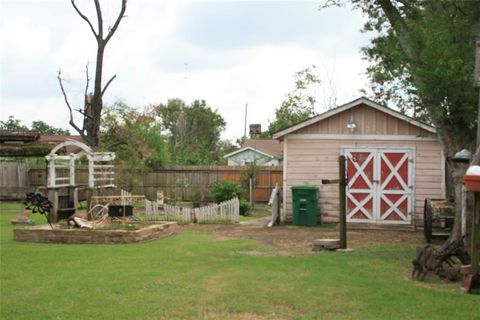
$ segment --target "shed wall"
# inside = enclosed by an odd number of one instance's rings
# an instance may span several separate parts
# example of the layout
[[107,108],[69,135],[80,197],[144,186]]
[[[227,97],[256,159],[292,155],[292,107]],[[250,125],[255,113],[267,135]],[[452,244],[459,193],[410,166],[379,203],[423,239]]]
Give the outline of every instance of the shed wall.
[[423,218],[423,202],[425,197],[444,198],[444,165],[441,147],[438,141],[401,141],[395,139],[378,141],[366,140],[332,140],[310,139],[292,139],[287,136],[285,140],[284,159],[285,163],[284,170],[284,182],[286,202],[286,221],[291,223],[292,211],[291,186],[299,184],[310,184],[317,185],[320,190],[319,207],[318,214],[322,213],[324,221],[337,221],[339,208],[338,185],[321,185],[321,179],[338,179],[338,159],[342,147],[355,147],[362,148],[366,147],[393,148],[411,148],[415,154],[414,165],[414,183],[415,187],[413,203],[416,218]]

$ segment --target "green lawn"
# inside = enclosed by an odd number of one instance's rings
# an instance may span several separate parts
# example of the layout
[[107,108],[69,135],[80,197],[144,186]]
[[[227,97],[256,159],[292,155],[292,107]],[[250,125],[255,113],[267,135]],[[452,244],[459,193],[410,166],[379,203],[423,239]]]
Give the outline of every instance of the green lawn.
[[0,202],[0,211],[7,211],[5,210],[11,211],[20,210],[21,204],[22,203],[16,202]]
[[361,247],[352,253],[321,253],[313,255],[293,257],[244,254],[250,251],[271,253],[272,249],[245,239],[220,240],[211,233],[186,232],[154,242],[130,245],[62,245],[19,243],[12,241],[12,227],[8,221],[16,216],[3,214],[1,218],[1,292],[0,319],[7,319],[413,319],[478,319],[480,315],[480,296],[458,294],[458,284],[412,282],[408,278],[409,265],[415,249],[408,245],[382,245]]

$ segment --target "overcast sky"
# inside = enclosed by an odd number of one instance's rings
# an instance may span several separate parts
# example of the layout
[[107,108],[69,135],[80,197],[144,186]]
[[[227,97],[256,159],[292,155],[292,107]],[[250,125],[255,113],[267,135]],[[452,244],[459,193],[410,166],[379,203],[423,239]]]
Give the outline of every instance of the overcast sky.
[[[261,123],[264,129],[274,117],[274,111],[293,88],[293,72],[314,64],[323,84],[317,92],[317,112],[325,111],[325,102],[332,90],[329,79],[333,79],[339,104],[355,99],[360,95],[359,90],[366,85],[365,69],[367,64],[361,59],[360,48],[368,43],[368,36],[359,32],[365,18],[347,8],[333,8],[318,10],[320,1],[196,1],[164,0],[158,1],[136,0],[127,2],[127,15],[105,50],[104,79],[108,79],[115,73],[117,77],[104,96],[105,103],[110,104],[119,99],[132,106],[139,108],[178,97],[190,102],[195,99],[203,99],[223,116],[227,124],[223,137],[233,140],[243,135],[245,103],[248,103],[248,123]],[[1,38],[1,110],[0,119],[4,120],[13,115],[27,125],[36,120],[42,120],[57,127],[69,128],[67,111],[56,77],[57,70],[61,68],[72,104],[81,108],[85,81],[85,66],[88,61],[94,68],[96,44],[88,26],[76,13],[68,0],[0,0]],[[119,8],[120,0],[101,0],[106,22],[112,23]],[[94,16],[93,1],[77,0],[78,6],[91,17]]]

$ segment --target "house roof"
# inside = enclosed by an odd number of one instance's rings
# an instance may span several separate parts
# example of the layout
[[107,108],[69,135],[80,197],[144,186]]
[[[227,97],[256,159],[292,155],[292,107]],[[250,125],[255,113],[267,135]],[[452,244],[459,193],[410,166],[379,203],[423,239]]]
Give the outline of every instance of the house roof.
[[394,117],[407,122],[410,124],[421,128],[432,133],[436,133],[436,129],[433,127],[387,107],[379,104],[365,97],[361,97],[338,107],[291,126],[277,132],[273,134],[273,139],[279,139],[286,135],[335,115],[345,111],[362,104],[366,105],[373,108],[377,110],[388,114]]
[[247,139],[241,148],[224,156],[224,158],[227,158],[247,150],[256,151],[262,154],[271,158],[278,157],[276,158],[281,158],[283,154],[283,142],[277,140],[267,139]]

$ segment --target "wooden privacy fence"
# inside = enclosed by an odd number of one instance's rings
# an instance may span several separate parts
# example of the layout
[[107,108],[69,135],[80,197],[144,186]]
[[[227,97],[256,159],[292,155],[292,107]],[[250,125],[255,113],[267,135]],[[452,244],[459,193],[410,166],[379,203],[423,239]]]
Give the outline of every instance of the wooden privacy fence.
[[145,200],[145,214],[142,218],[146,221],[176,221],[184,223],[189,223],[193,222],[200,223],[239,223],[239,198],[233,198],[233,199],[220,203],[198,208],[191,208],[175,206],[164,204],[163,210],[159,210],[157,202],[153,201]]
[[[155,199],[157,190],[163,190],[166,199],[171,201],[178,200],[191,200],[196,197],[211,200],[209,188],[215,181],[229,180],[234,181],[244,187],[245,194],[248,198],[248,177],[252,172],[251,167],[243,166],[171,166],[145,170],[138,170],[119,166],[115,166],[115,184],[120,188],[128,190],[134,194],[144,194],[151,199]],[[272,190],[276,184],[282,185],[283,174],[282,167],[274,166],[267,167],[257,167],[256,173],[257,181],[255,198],[257,202],[268,202]],[[28,171],[28,185],[34,187],[46,184],[46,172],[44,167],[31,167]],[[77,166],[75,181],[80,184],[88,184],[88,168],[84,166]]]
[[29,190],[28,187],[27,175],[28,171],[28,167],[25,163],[13,162],[0,162],[0,200],[9,200],[22,199]]

